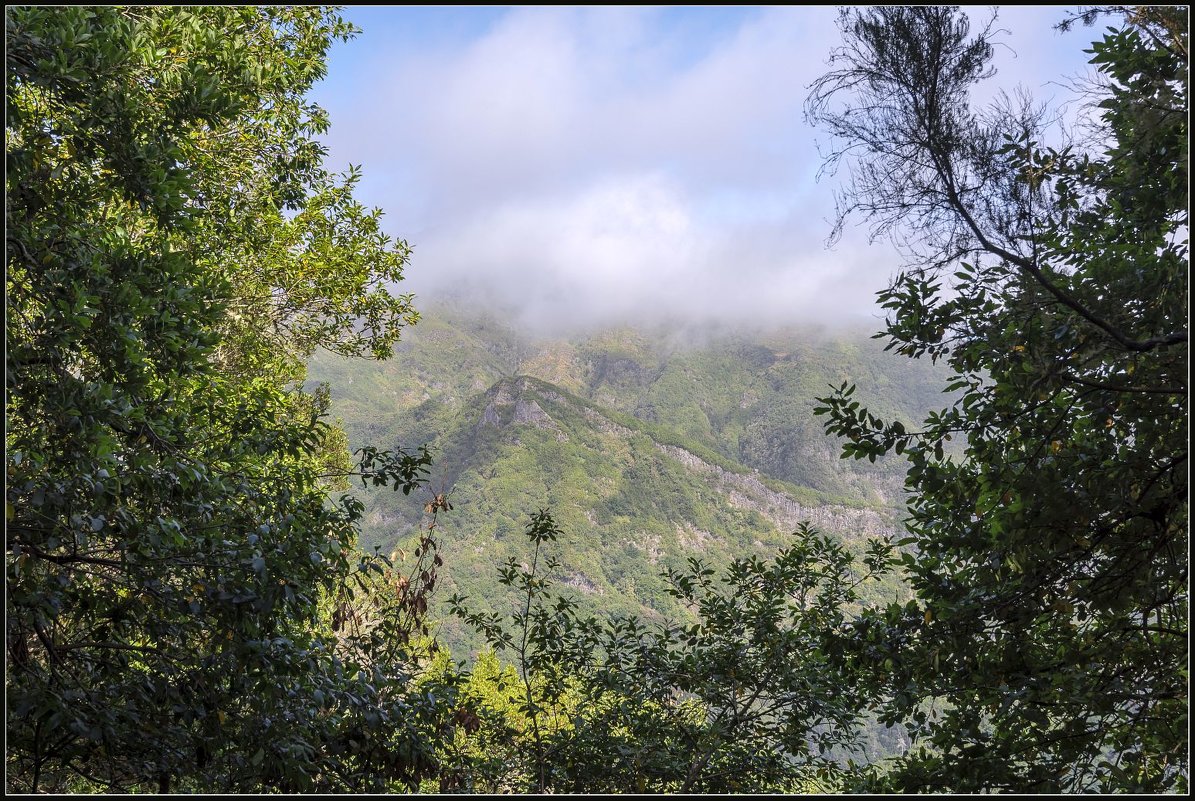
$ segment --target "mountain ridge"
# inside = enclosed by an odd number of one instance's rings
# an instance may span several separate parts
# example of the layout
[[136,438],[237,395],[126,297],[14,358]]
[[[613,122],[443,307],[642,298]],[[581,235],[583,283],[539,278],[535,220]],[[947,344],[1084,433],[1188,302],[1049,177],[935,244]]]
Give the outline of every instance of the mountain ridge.
[[[444,554],[439,603],[457,591],[470,596],[485,611],[508,610],[513,601],[496,582],[497,565],[528,553],[521,533],[528,513],[548,506],[567,535],[554,545],[561,562],[560,579],[593,614],[685,615],[667,594],[659,572],[696,556],[716,567],[740,556],[766,556],[786,541],[799,522],[808,521],[859,551],[866,537],[898,534],[902,476],[890,465],[842,462],[812,416],[812,389],[855,371],[876,373],[914,399],[930,397],[921,377],[886,373],[859,342],[737,336],[689,346],[660,334],[623,329],[570,340],[533,340],[496,321],[430,312],[388,363],[349,362],[322,355],[312,361],[311,378],[329,383],[334,412],[343,419],[353,448],[368,443],[383,447],[432,445],[435,460],[428,492],[448,494],[456,510],[436,522]],[[398,553],[406,550],[421,525],[424,499],[366,491],[362,543]],[[465,656],[477,645],[455,620],[443,619],[440,637]],[[897,412],[910,420],[920,409],[907,401]],[[882,589],[889,597],[901,590],[894,585]]]

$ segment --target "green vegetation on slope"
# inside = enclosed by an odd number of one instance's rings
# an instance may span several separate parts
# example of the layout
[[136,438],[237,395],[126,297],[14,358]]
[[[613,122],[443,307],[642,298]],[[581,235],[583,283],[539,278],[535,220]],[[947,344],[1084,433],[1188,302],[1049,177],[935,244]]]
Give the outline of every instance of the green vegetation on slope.
[[[575,590],[581,609],[601,614],[638,613],[654,619],[685,614],[665,591],[661,571],[678,568],[694,555],[723,566],[737,556],[772,553],[801,521],[810,520],[857,551],[865,536],[896,532],[899,525],[899,471],[887,464],[861,466],[836,459],[826,438],[812,422],[813,396],[842,375],[872,372],[903,391],[890,406],[911,419],[935,396],[925,373],[885,375],[878,349],[866,339],[802,341],[800,331],[768,338],[728,337],[697,347],[677,347],[665,334],[621,329],[565,340],[525,340],[494,319],[475,319],[466,309],[433,308],[410,333],[394,361],[383,363],[352,362],[319,355],[312,361],[311,380],[328,382],[336,412],[351,436],[408,448],[429,443],[435,458],[428,493],[447,493],[456,509],[438,522],[446,563],[440,574],[444,591],[432,604],[442,613],[447,596],[459,591],[485,611],[509,609],[514,600],[498,586],[496,566],[523,551],[522,528],[528,512],[549,507],[569,537],[559,544],[560,578]],[[425,497],[411,498],[367,492],[362,544],[408,556],[424,516]],[[440,615],[441,639],[467,657],[480,643],[456,621]],[[891,578],[876,591],[888,599],[897,590]],[[766,430],[770,448],[759,445]]]

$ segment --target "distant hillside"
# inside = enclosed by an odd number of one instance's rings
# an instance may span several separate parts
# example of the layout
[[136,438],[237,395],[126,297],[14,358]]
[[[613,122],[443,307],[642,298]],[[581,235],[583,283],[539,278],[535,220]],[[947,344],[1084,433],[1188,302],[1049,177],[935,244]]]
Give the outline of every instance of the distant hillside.
[[[792,330],[763,336],[724,335],[693,346],[675,333],[621,329],[568,340],[530,340],[499,321],[447,309],[431,309],[387,363],[351,361],[320,354],[311,363],[311,380],[328,383],[353,447],[433,445],[432,491],[449,492],[455,510],[439,522],[445,563],[437,593],[440,604],[455,591],[471,596],[477,608],[505,611],[511,602],[496,583],[497,567],[510,556],[522,561],[529,551],[521,533],[529,512],[549,506],[567,535],[557,546],[562,580],[573,587],[581,604],[596,612],[678,613],[658,573],[695,555],[717,567],[744,553],[768,554],[804,519],[852,544],[898,528],[903,470],[899,463],[845,462],[812,415],[813,399],[832,383],[855,381],[872,406],[910,421],[939,400],[933,375],[924,365],[887,355],[864,335],[837,339]],[[367,492],[363,545],[406,549],[429,498]],[[443,622],[440,637],[465,655],[475,642],[451,620]]]

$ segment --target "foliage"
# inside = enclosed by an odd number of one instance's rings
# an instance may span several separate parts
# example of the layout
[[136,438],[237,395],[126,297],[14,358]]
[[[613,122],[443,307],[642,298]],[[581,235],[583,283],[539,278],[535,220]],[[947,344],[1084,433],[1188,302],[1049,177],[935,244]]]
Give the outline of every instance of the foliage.
[[[327,497],[349,471],[342,437],[323,421],[328,394],[300,392],[305,360],[317,344],[345,353],[385,355],[413,315],[407,297],[390,295],[384,284],[400,279],[408,248],[379,234],[378,217],[351,199],[355,172],[338,179],[321,169],[324,113],[302,99],[323,68],[329,43],[353,33],[339,15],[317,8],[35,7],[6,8],[6,657],[8,789],[17,791],[351,789],[415,783],[430,751],[423,726],[436,705],[406,695],[411,681],[402,659],[371,641],[346,649],[320,623],[321,604],[383,565],[354,553],[361,505],[351,496]],[[423,481],[427,454],[377,453],[357,473],[408,492]]]
[[520,708],[522,684],[513,666],[501,662],[491,649],[480,653],[465,673],[463,664],[454,664],[448,651],[442,649],[426,671],[427,680],[453,684],[457,687],[452,731],[438,741],[436,777],[426,779],[420,789],[424,792],[510,793],[525,785],[527,749],[522,745],[530,724]]
[[529,567],[510,560],[500,572],[502,584],[518,589],[524,600],[511,616],[469,610],[460,596],[451,600],[455,613],[483,634],[494,649],[513,652],[522,684],[518,712],[528,725],[510,733],[523,751],[522,783],[514,788],[542,792],[697,792],[826,790],[843,788],[852,772],[830,756],[831,749],[853,743],[864,698],[842,691],[842,677],[851,671],[848,608],[857,600],[856,587],[882,573],[891,553],[886,543],[874,540],[868,548],[863,574],[856,574],[852,558],[840,545],[804,525],[771,561],[750,557],[734,560],[719,583],[713,571],[694,558],[685,570],[668,571],[670,592],[694,611],[693,623],[647,625],[635,616],[617,616],[605,621],[581,616],[571,598],[549,593],[549,572],[559,565],[542,551],[561,534],[550,514],[542,510],[531,517],[525,534],[535,547]]
[[[331,43],[354,32],[335,12],[319,8],[27,7],[6,8],[6,605],[7,789],[20,792],[642,791],[675,792],[886,790],[1183,791],[1187,786],[1187,27],[1183,11],[1138,8],[1093,46],[1099,130],[1087,145],[1045,146],[1042,111],[1024,98],[973,112],[967,91],[990,73],[991,26],[972,38],[964,16],[946,7],[844,11],[845,43],[808,107],[839,141],[830,162],[853,165],[839,220],[857,211],[904,246],[911,265],[882,295],[890,349],[948,364],[954,400],[915,431],[908,415],[925,397],[915,381],[890,378],[902,397],[864,410],[843,372],[884,369],[849,342],[825,348],[741,339],[685,351],[630,331],[536,348],[487,321],[480,333],[434,329],[449,348],[413,354],[401,385],[372,381],[349,432],[380,431],[404,447],[443,427],[444,479],[474,506],[480,560],[460,560],[457,587],[479,561],[507,557],[497,579],[515,611],[470,608],[458,593],[448,601],[458,619],[517,665],[484,653],[467,673],[433,639],[430,599],[446,583],[437,516],[453,508],[445,485],[418,514],[398,513],[412,540],[391,559],[355,550],[367,508],[347,484],[412,491],[427,483],[429,450],[363,446],[353,467],[341,432],[325,423],[332,393],[303,387],[313,352],[386,358],[415,316],[408,296],[391,294],[409,254],[352,195],[358,171],[335,177],[322,168],[325,113],[304,101]],[[910,548],[894,558],[887,542],[841,543],[804,525],[770,560],[757,557],[776,533],[758,509],[720,497],[746,488],[816,507],[849,500],[855,519],[893,501],[860,493],[884,468],[835,469],[801,428],[809,386],[839,384],[820,409],[855,459],[907,455]],[[876,696],[882,721],[907,723],[922,745],[885,774],[848,763]],[[566,543],[548,511],[531,516],[526,566],[509,504],[545,497],[590,533],[621,532],[617,542]],[[699,558],[681,559],[679,521],[701,526],[709,556],[729,562],[722,579]],[[550,575],[568,568],[567,582],[600,592],[619,613],[598,621],[588,600],[552,593]],[[889,563],[901,564],[918,597],[858,614],[861,603],[894,592]],[[380,392],[406,417],[379,425]],[[643,563],[664,557],[665,580],[653,583]]]
[[967,92],[990,71],[990,27],[971,38],[966,17],[951,8],[886,8],[842,13],[844,44],[811,94],[808,112],[837,138],[831,162],[849,161],[852,179],[840,211],[858,213],[905,246],[911,265],[881,294],[889,346],[908,356],[947,360],[958,399],[914,430],[863,409],[845,382],[821,402],[827,430],[848,438],[841,455],[872,458],[893,450],[909,457],[909,549],[900,557],[918,601],[873,613],[861,625],[861,640],[887,656],[869,678],[889,699],[885,717],[910,721],[926,746],[905,760],[886,786],[905,790],[1182,791],[1187,787],[1188,503],[1187,499],[1188,49],[1186,10],[1149,8],[1131,12],[1088,51],[1106,82],[1095,90],[1100,134],[1089,147],[1043,145],[1042,112],[1026,101],[973,112]]

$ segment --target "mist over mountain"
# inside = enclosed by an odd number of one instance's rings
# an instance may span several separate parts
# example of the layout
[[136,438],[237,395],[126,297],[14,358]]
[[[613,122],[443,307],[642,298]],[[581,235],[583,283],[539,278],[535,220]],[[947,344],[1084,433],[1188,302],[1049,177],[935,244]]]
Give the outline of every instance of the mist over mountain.
[[815,233],[808,230],[810,219],[823,220],[826,212],[813,206],[786,208],[772,220],[727,222],[720,228],[706,227],[664,181],[644,180],[629,186],[598,187],[583,198],[546,199],[533,208],[502,208],[452,227],[452,232],[423,231],[401,291],[414,291],[419,298],[498,308],[524,330],[547,335],[572,335],[581,330],[650,321],[683,327],[694,322],[732,328],[779,327],[798,320],[817,325],[850,328],[876,321],[875,294],[886,286],[899,259],[889,243],[867,244],[856,236],[827,249],[828,221]]

